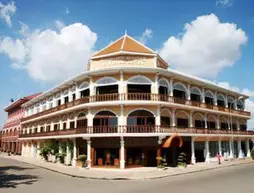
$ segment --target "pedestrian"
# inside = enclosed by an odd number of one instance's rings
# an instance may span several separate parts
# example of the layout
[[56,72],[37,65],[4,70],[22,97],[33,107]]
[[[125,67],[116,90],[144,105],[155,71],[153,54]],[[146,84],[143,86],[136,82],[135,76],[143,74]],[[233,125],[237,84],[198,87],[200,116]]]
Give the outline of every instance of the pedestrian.
[[218,163],[219,164],[221,164],[221,157],[220,153],[217,153]]

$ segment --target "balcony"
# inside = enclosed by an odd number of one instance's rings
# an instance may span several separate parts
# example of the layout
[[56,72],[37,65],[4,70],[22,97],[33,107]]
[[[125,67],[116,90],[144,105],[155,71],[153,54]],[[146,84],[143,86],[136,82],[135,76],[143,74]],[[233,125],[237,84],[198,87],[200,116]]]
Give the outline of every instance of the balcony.
[[91,96],[86,97],[75,100],[59,106],[46,110],[30,116],[23,118],[22,117],[22,121],[26,121],[35,118],[48,114],[62,110],[82,104],[89,103],[97,102],[124,101],[160,101],[164,102],[175,103],[190,106],[197,107],[214,110],[225,112],[230,112],[235,114],[247,116],[251,116],[251,113],[246,111],[236,110],[231,109],[212,105],[198,102],[196,101],[192,101],[166,95],[155,94],[147,93],[132,93],[120,94],[116,93],[114,94],[107,94]]
[[238,135],[253,135],[254,137],[254,131],[242,131],[220,130],[216,129],[194,128],[183,128],[169,127],[146,125],[139,125],[135,126],[99,126],[91,127],[79,128],[75,128],[64,130],[53,131],[47,132],[32,133],[26,134],[20,134],[19,138],[37,137],[54,136],[72,135],[77,134],[124,134],[133,133],[131,134],[140,133],[176,133],[185,134],[183,133],[190,134],[208,134],[233,135],[231,134]]

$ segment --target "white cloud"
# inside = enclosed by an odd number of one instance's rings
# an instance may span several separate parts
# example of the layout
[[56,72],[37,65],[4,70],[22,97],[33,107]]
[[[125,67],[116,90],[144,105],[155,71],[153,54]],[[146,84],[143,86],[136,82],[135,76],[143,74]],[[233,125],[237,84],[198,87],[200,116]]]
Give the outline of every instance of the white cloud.
[[139,39],[139,40],[142,44],[146,44],[147,40],[147,39],[152,38],[153,33],[151,29],[145,29],[145,31],[144,31]]
[[251,112],[252,116],[251,120],[248,121],[248,128],[254,130],[254,91],[247,88],[241,89],[240,88],[231,86],[228,82],[221,82],[217,84],[227,89],[230,89],[244,94],[250,96],[250,98],[245,101],[245,107],[247,111]]
[[160,55],[167,61],[175,68],[181,71],[192,74],[208,78],[216,77],[219,72],[226,67],[231,67],[239,58],[241,54],[240,51],[241,46],[247,42],[247,37],[245,33],[242,29],[237,28],[236,24],[230,23],[221,23],[215,14],[208,15],[200,16],[190,23],[185,24],[184,32],[181,36],[177,37],[172,36],[164,43],[162,47],[159,51]]
[[222,6],[229,7],[233,5],[233,0],[217,0],[216,3],[217,6]]
[[0,38],[0,53],[6,54],[12,62],[12,67],[25,69],[31,77],[35,80],[46,82],[50,82],[61,81],[85,70],[90,56],[93,52],[94,46],[97,40],[97,34],[91,31],[89,27],[80,23],[75,23],[71,25],[63,27],[59,32],[49,29],[41,31],[39,30],[35,30],[29,33],[24,37],[16,40],[9,37]]
[[68,6],[65,11],[66,14],[68,15],[70,12]]
[[64,28],[65,26],[65,25],[62,21],[58,20],[56,20],[55,23],[58,30],[60,30]]
[[1,18],[6,22],[9,27],[13,26],[12,25],[11,17],[15,14],[16,10],[16,7],[15,2],[11,1],[13,2],[9,2],[8,4],[2,4],[4,3],[0,2],[0,17]]

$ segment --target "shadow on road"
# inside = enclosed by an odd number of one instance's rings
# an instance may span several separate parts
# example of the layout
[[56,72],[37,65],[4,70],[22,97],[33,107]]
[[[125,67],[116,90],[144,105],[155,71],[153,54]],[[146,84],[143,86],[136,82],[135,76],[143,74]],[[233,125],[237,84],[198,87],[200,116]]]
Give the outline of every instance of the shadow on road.
[[38,177],[34,175],[25,174],[26,171],[34,168],[29,168],[17,166],[0,166],[0,188],[15,188],[19,185],[23,184],[30,185],[37,181],[38,179]]

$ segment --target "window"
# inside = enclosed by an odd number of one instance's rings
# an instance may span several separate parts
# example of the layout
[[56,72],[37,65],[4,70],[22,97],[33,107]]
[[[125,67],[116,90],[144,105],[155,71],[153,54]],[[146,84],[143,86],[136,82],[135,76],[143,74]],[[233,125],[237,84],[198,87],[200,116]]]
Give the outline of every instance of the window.
[[64,122],[63,125],[63,130],[66,130],[67,126],[66,122]]
[[60,124],[58,123],[59,124],[54,124],[54,131],[60,130]]
[[83,98],[87,96],[89,96],[89,89],[87,89],[80,92],[81,95],[81,98]]
[[75,127],[75,123],[76,122],[72,121],[70,123],[70,128],[74,128]]
[[76,94],[75,93],[73,94],[72,95],[73,100],[77,99],[76,98]]
[[61,104],[61,100],[59,100],[61,99],[57,100],[57,106],[60,106]]
[[68,103],[69,101],[69,99],[67,95],[64,99],[64,103]]

